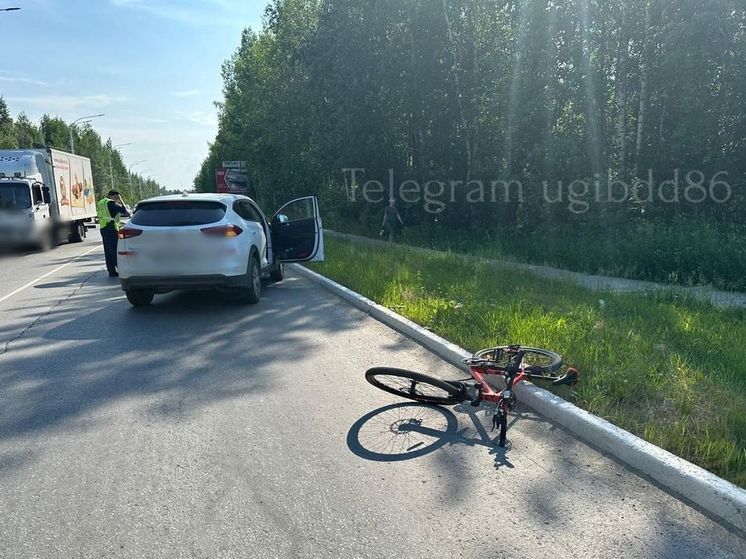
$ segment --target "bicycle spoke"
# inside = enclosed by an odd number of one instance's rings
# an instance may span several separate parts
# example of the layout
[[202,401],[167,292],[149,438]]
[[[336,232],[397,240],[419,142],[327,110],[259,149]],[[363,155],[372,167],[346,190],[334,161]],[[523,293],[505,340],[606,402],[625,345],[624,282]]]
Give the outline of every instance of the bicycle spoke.
[[380,456],[389,456],[406,455],[427,447],[438,441],[447,429],[447,420],[441,413],[426,407],[403,406],[399,408],[382,412],[359,433],[359,441],[368,450]]

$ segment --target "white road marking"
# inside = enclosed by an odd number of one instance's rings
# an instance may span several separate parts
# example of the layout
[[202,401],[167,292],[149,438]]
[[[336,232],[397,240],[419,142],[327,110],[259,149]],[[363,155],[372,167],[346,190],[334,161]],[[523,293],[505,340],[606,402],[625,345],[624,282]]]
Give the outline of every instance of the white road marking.
[[101,247],[96,246],[75,257],[68,262],[50,271],[20,287],[7,295],[0,297],[0,303],[1,303],[17,294],[49,276],[65,268],[77,260]]

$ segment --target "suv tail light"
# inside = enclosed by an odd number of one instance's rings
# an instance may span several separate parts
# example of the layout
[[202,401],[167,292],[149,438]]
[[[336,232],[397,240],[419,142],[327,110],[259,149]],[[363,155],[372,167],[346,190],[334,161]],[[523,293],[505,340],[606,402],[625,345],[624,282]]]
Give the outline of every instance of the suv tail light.
[[118,238],[121,240],[142,235],[143,231],[139,229],[125,227],[118,231]]
[[233,238],[241,234],[243,231],[241,228],[235,225],[223,225],[219,226],[204,228],[201,229],[201,232],[207,235],[213,236]]

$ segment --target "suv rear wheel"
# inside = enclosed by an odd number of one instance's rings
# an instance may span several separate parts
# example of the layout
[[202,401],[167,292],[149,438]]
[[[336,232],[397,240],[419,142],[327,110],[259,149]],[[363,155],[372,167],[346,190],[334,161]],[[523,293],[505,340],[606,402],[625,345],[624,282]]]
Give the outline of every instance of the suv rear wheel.
[[132,306],[137,307],[145,306],[150,305],[154,297],[154,293],[149,291],[141,290],[126,290],[125,293],[128,300]]
[[247,276],[248,274],[248,286],[239,289],[239,302],[244,303],[253,304],[258,303],[261,293],[261,275],[259,262],[255,255],[252,255],[249,262]]

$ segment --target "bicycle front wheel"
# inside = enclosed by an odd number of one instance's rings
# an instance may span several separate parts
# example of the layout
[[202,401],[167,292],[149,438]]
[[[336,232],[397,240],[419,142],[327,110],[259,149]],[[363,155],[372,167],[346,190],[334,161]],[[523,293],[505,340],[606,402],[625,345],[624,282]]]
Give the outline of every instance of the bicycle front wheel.
[[448,382],[424,374],[402,369],[382,367],[368,369],[365,374],[366,380],[374,386],[389,393],[423,403],[450,405],[464,401],[465,390],[461,382]]
[[561,367],[563,362],[562,357],[557,353],[547,350],[538,348],[519,346],[500,346],[495,348],[483,349],[476,353],[473,357],[495,361],[500,367],[506,367],[513,356],[519,350],[525,352],[522,363],[525,367],[530,367],[535,374],[539,374],[548,375]]

